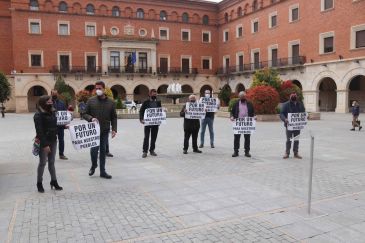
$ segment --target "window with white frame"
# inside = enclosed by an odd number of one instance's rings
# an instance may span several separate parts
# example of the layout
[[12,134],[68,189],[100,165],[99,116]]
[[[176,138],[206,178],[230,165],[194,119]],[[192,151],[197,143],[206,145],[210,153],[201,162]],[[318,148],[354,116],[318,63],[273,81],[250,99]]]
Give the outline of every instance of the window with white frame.
[[237,72],[241,72],[244,71],[244,53],[242,52],[237,52],[236,55],[236,70]]
[[278,65],[278,44],[273,44],[275,45],[270,45],[268,48],[268,54],[269,66],[272,67],[277,67]]
[[39,19],[30,19],[28,20],[29,26],[29,33],[32,34],[41,34],[41,20]]
[[277,26],[277,13],[276,11],[272,13],[269,15],[269,28],[273,28]]
[[251,21],[251,29],[252,33],[257,33],[259,30],[259,20],[257,19],[255,19]]
[[288,42],[288,55],[289,61],[288,59],[288,64],[299,64],[301,62],[300,53],[300,40],[293,40]]
[[211,32],[209,31],[202,31],[202,42],[205,43],[210,43],[211,41]]
[[182,29],[181,32],[181,40],[184,41],[190,41],[190,30],[188,29]]
[[331,53],[335,51],[334,44],[334,33],[332,30],[331,32],[321,33],[319,36],[319,53],[322,54]]
[[43,51],[37,50],[33,50],[35,51],[28,51],[29,65],[29,67],[43,67]]
[[321,0],[321,11],[324,11],[329,10],[334,8],[334,0]]
[[190,72],[192,68],[192,58],[191,56],[183,55],[181,57],[181,69],[182,73],[186,73],[184,74],[190,73]]
[[223,67],[224,73],[228,73],[230,68],[230,57],[229,55],[225,55],[224,57],[223,55]]
[[212,68],[212,57],[202,57],[202,69],[205,70],[211,70]]
[[251,52],[251,61],[252,69],[259,69],[261,68],[260,57],[260,50],[258,47],[257,49],[253,49]]
[[229,30],[227,29],[223,31],[223,42],[228,42],[229,38]]
[[159,30],[159,39],[162,40],[169,40],[169,30],[168,28],[160,27]]
[[58,35],[70,35],[70,25],[69,21],[58,21]]
[[351,29],[351,34],[350,41],[351,43],[350,48],[353,49],[365,48],[365,24],[360,24],[362,25],[352,26]]
[[294,22],[299,20],[299,4],[296,4],[289,7],[289,22]]
[[88,22],[86,23],[85,24],[85,35],[88,36],[96,36],[96,23],[92,22]]
[[86,71],[89,72],[95,72],[97,71],[98,61],[98,54],[95,52],[86,52],[85,55],[85,61]]
[[236,28],[236,38],[240,38],[243,37],[243,26],[241,25],[237,25]]

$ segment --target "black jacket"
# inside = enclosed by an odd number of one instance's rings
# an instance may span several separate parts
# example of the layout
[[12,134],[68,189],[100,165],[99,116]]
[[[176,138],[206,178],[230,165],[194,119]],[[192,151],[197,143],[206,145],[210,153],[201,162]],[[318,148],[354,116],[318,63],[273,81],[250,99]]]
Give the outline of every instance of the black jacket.
[[[231,112],[231,117],[235,117],[233,118],[237,119],[239,115],[239,104],[240,100],[238,100],[233,106]],[[248,117],[254,117],[255,115],[254,108],[252,103],[248,101],[246,101],[247,105],[248,115]]]
[[37,111],[34,116],[34,120],[36,132],[36,137],[40,139],[40,146],[43,148],[49,146],[57,140],[57,118],[55,112],[55,110],[50,111],[52,112],[47,112],[40,108]]
[[110,131],[110,126],[112,127],[112,131],[118,132],[117,131],[117,116],[115,106],[115,102],[110,99],[107,97],[104,99],[100,99],[99,97],[95,96],[93,97],[92,97],[88,100],[86,105],[85,114],[83,114],[83,118],[89,122],[91,122],[93,118],[97,118],[99,122],[101,132]]
[[[139,118],[141,121],[145,118],[144,117],[145,110],[151,108],[151,102],[153,102],[149,99],[145,101],[144,101],[140,109],[139,114]],[[159,107],[161,107],[161,101],[156,100],[157,104],[156,108]]]
[[282,108],[280,114],[280,118],[284,123],[286,127],[285,120],[288,116],[288,113],[300,113],[305,112],[305,110],[304,106],[302,102],[298,101],[296,103],[290,101],[290,100],[286,102],[282,105]]
[[186,104],[185,104],[180,113],[180,117],[184,117],[184,130],[189,131],[198,131],[200,128],[200,120],[198,119],[187,119],[185,118],[185,114]]

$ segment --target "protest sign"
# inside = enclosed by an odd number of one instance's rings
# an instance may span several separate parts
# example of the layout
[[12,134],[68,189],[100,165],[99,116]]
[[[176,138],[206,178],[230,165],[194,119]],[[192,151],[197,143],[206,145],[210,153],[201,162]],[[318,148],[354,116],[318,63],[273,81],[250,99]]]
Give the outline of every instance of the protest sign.
[[144,126],[148,126],[157,125],[166,124],[166,112],[163,110],[165,109],[160,107],[158,108],[149,108],[145,110],[144,117]]
[[70,125],[69,128],[73,146],[77,150],[85,149],[99,146],[100,144],[100,127],[98,123],[96,122],[91,122],[89,123],[85,123],[74,125]]
[[255,117],[247,117],[243,118],[239,118],[235,119],[232,123],[233,127],[233,130],[234,134],[253,134],[256,130],[256,120],[253,118]]
[[56,115],[57,119],[57,124],[58,126],[62,126],[70,124],[70,123],[72,119],[72,114],[68,111],[57,111]]
[[307,113],[305,112],[301,113],[288,113],[288,121],[287,128],[289,131],[300,130],[304,129],[307,124]]
[[204,119],[206,114],[205,105],[205,104],[197,102],[187,102],[186,105],[185,119]]
[[218,110],[218,99],[216,98],[209,98],[203,97],[200,99],[200,103],[201,103],[205,104],[206,108],[206,112],[217,112]]

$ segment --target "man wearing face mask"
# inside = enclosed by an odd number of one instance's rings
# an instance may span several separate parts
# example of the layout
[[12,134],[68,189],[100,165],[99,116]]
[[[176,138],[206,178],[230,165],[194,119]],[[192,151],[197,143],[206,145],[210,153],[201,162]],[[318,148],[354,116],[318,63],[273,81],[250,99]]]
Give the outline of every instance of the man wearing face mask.
[[[200,127],[200,123],[199,119],[189,119],[185,118],[186,106],[186,104],[185,104],[180,113],[180,117],[184,117],[184,144],[183,153],[185,154],[189,153],[187,152],[189,145],[189,140],[192,135],[192,139],[193,151],[195,153],[202,153],[202,151],[198,149],[197,140]],[[189,102],[194,103],[196,102],[196,96],[194,95],[190,95],[189,98]]]
[[[255,116],[254,109],[252,103],[246,100],[246,92],[242,90],[239,94],[239,101],[234,104],[231,111],[231,121],[233,121],[238,118],[253,117]],[[234,134],[234,152],[231,157],[237,157],[239,156],[239,152],[240,144],[241,134]],[[244,142],[245,156],[247,157],[251,157],[251,154],[249,153],[250,149],[250,134],[244,134]]]
[[[143,151],[142,158],[146,158],[147,156],[148,149],[149,149],[150,155],[153,156],[158,156],[155,152],[155,143],[157,138],[159,127],[159,125],[153,125],[151,126],[144,126],[144,134]],[[161,101],[157,101],[157,92],[155,89],[151,89],[149,93],[149,99],[143,102],[143,103],[140,109],[139,116],[141,124],[144,124],[144,114],[146,109],[151,108],[156,108],[161,107]],[[149,146],[149,139],[151,133],[151,138],[150,149]]]
[[[200,138],[201,142],[199,148],[203,148],[204,146],[204,140],[206,127],[208,126],[209,130],[210,138],[210,142],[211,148],[214,148],[214,131],[213,126],[215,114],[214,112],[206,112],[206,115],[204,119],[202,119],[201,124]],[[211,91],[209,90],[205,90],[205,98],[212,98]],[[219,109],[219,105],[218,103],[218,107]]]
[[302,157],[298,154],[299,146],[299,141],[296,137],[300,135],[300,130],[289,131],[287,128],[288,120],[288,113],[300,113],[305,112],[305,109],[303,104],[299,101],[296,93],[292,93],[289,100],[283,104],[282,109],[280,115],[281,120],[284,122],[284,125],[286,129],[286,151],[284,157],[283,155],[283,159],[285,159],[289,158],[291,147],[291,139],[294,138],[294,148],[293,146],[294,157],[298,159],[302,159]]
[[89,176],[92,176],[95,172],[96,167],[97,169],[97,161],[99,150],[100,150],[99,158],[100,166],[100,177],[107,179],[111,179],[113,177],[107,173],[105,169],[106,151],[106,143],[110,130],[110,125],[112,128],[112,138],[116,137],[117,131],[117,116],[115,106],[115,102],[107,97],[105,94],[105,83],[102,81],[98,81],[95,85],[96,93],[98,95],[91,98],[87,101],[85,112],[83,118],[89,122],[98,122],[100,126],[100,146],[91,148],[91,157],[92,165],[89,172]]
[[[57,135],[59,143],[59,158],[63,160],[67,160],[68,159],[64,154],[64,132],[65,126],[63,125],[61,126],[57,126]],[[67,110],[66,106],[63,101],[59,100],[58,97],[58,91],[56,90],[52,90],[51,93],[52,98],[53,102],[53,105],[56,111],[65,111]]]

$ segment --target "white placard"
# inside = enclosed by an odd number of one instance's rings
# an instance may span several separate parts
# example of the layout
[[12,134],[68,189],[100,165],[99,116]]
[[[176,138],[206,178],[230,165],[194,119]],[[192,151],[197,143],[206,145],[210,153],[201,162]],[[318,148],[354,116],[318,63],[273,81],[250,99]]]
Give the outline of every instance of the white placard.
[[206,114],[205,104],[197,102],[188,102],[186,103],[186,107],[185,118],[188,119],[204,119]]
[[99,146],[100,144],[100,125],[96,122],[91,122],[89,123],[83,123],[75,125],[70,125],[69,128],[71,138],[73,146],[77,150],[85,149]]
[[246,117],[244,118],[239,118],[235,119],[232,123],[233,129],[234,134],[253,134],[256,130],[256,119],[255,121],[254,117]]
[[219,102],[218,104],[218,99],[216,98],[211,98],[201,97],[200,99],[200,103],[202,103],[206,105],[206,112],[217,112],[218,110]]
[[287,128],[289,131],[300,130],[304,129],[307,124],[307,113],[305,112],[301,113],[288,113],[288,121]]
[[57,125],[60,126],[66,125],[70,124],[70,123],[72,119],[72,114],[68,111],[57,111],[56,118],[57,116]]
[[158,107],[160,108],[149,108],[145,110],[144,115],[144,126],[148,126],[157,125],[166,124],[166,113],[164,108]]

